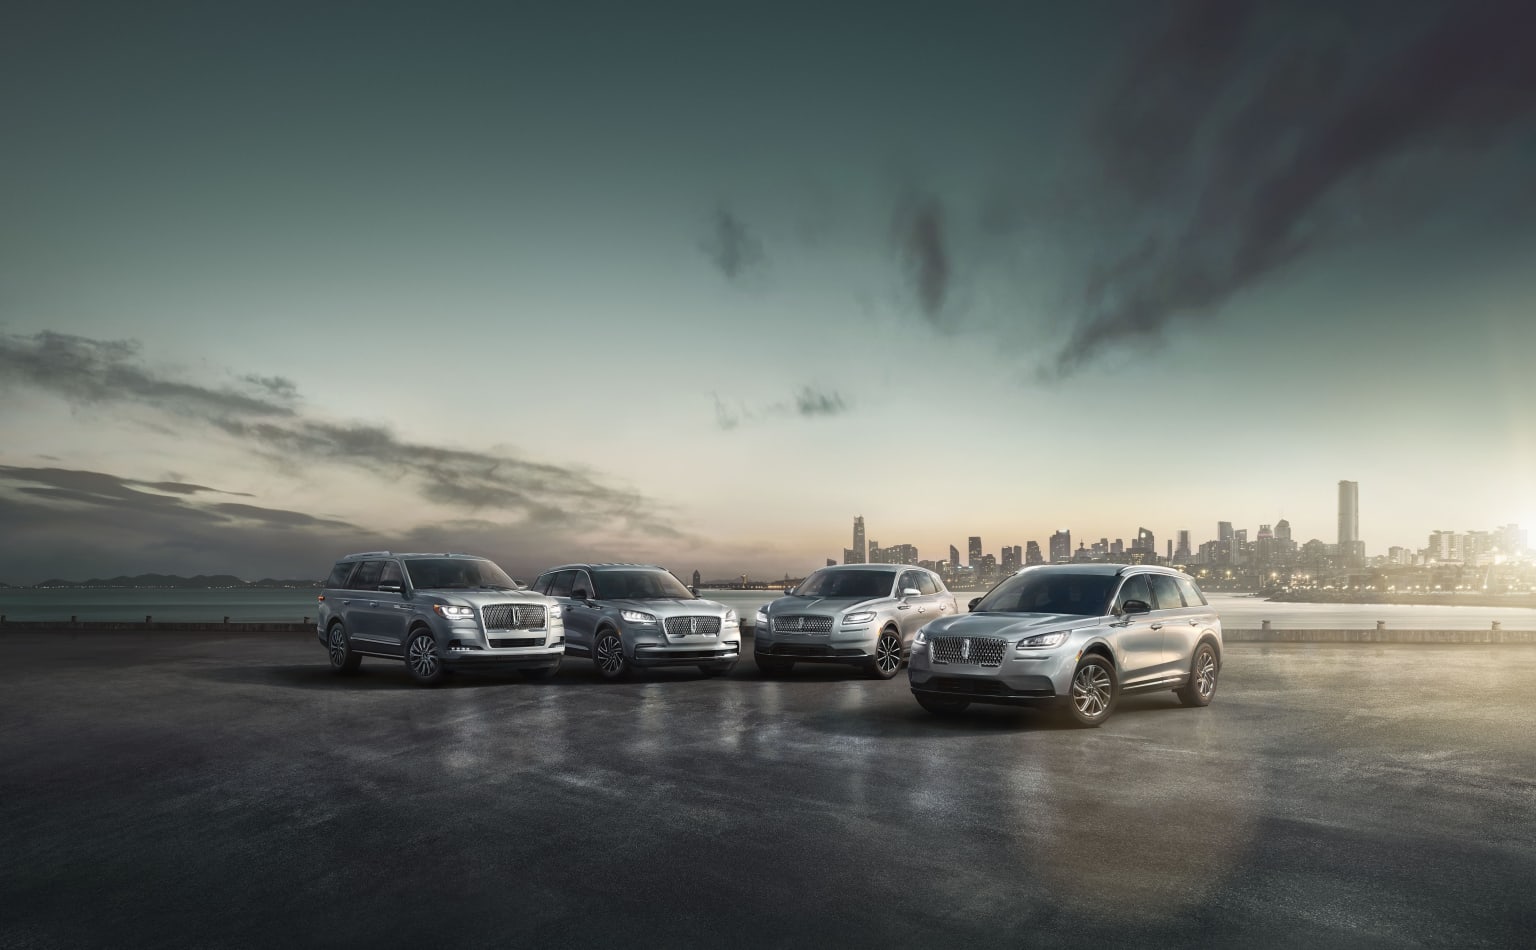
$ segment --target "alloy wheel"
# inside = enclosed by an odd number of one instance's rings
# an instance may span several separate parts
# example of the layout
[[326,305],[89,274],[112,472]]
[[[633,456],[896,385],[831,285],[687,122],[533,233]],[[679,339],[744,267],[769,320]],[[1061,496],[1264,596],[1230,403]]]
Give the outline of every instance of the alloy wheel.
[[893,633],[887,632],[881,635],[877,642],[875,662],[880,672],[887,675],[893,674],[899,666],[901,661],[901,645],[899,640]]
[[336,624],[331,627],[328,643],[329,654],[331,662],[334,667],[341,667],[347,659],[348,649],[346,634],[344,629],[340,624]]
[[1112,682],[1108,671],[1098,664],[1090,663],[1082,667],[1075,675],[1072,684],[1072,700],[1078,712],[1087,719],[1096,719],[1106,714],[1112,694]]
[[625,661],[621,639],[612,633],[607,633],[599,639],[596,646],[596,662],[601,672],[610,676],[618,674],[623,668]]
[[1217,668],[1214,657],[1209,650],[1203,650],[1197,663],[1196,676],[1196,688],[1201,698],[1208,700],[1212,695],[1216,686]]
[[421,634],[411,640],[408,652],[408,660],[411,670],[419,677],[423,679],[429,679],[437,674],[440,661],[435,652],[435,641],[430,635]]

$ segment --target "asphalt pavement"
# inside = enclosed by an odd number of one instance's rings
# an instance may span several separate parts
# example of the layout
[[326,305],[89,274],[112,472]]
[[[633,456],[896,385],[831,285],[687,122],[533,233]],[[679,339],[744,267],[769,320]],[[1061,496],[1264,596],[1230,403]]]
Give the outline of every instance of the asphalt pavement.
[[436,690],[415,687],[398,664],[368,659],[356,677],[333,677],[318,641],[302,635],[6,633],[0,744],[0,947],[184,946],[963,947],[1533,947],[1536,928],[1536,646],[1231,644],[1213,705],[1185,710],[1170,693],[1128,698],[1101,729],[1074,729],[1038,711],[979,707],[951,721],[932,718],[915,704],[904,681],[874,682],[838,667],[808,667],[783,681],[762,678],[749,658],[727,679],[668,669],[622,684],[601,683],[575,658],[548,684],[507,675],[458,675]]

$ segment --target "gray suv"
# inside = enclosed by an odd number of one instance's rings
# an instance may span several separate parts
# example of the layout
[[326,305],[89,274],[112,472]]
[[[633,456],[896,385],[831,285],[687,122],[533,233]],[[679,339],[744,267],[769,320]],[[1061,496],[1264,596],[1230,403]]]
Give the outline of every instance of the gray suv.
[[370,552],[346,556],[336,563],[319,596],[317,636],[327,649],[332,669],[339,673],[356,672],[364,656],[403,660],[411,677],[421,685],[436,685],[451,668],[512,668],[532,679],[547,679],[557,672],[564,654],[564,631],[557,603],[519,585],[489,559],[459,554],[401,554]]
[[700,598],[666,569],[652,564],[569,564],[554,568],[537,578],[532,588],[557,600],[563,608],[567,653],[591,658],[600,677],[619,680],[638,668],[665,666],[696,666],[708,676],[731,672],[740,656],[740,628],[735,611],[721,604]]
[[788,595],[773,601],[757,612],[754,629],[754,659],[763,674],[786,675],[796,662],[843,663],[861,668],[870,676],[886,680],[895,676],[919,628],[936,619],[952,616],[957,612],[957,601],[936,574],[921,568],[898,565],[861,564],[826,567],[813,573]]
[[1212,700],[1221,666],[1223,645],[1220,619],[1189,576],[1168,568],[1111,564],[1076,564],[1026,567],[971,603],[971,613],[936,621],[922,628],[913,646],[909,668],[910,687],[918,702],[933,714],[956,714],[973,702],[1016,705],[1049,704],[1063,708],[1078,725],[1097,726],[1111,714],[1122,693],[1172,689],[1186,706],[1207,706]]

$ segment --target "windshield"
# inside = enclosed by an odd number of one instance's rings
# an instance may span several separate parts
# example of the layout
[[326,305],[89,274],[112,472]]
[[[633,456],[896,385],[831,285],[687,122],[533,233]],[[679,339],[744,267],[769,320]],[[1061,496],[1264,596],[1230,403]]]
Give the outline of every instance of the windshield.
[[1095,616],[1107,614],[1109,598],[1118,582],[1118,577],[1108,574],[1081,574],[1034,571],[1026,571],[1003,581],[983,598],[975,608],[976,612],[1044,613]]
[[492,561],[476,558],[414,558],[404,560],[412,587],[416,589],[440,590],[451,589],[484,589],[515,590],[520,586]]
[[793,592],[794,596],[806,597],[871,598],[890,596],[895,575],[892,571],[870,570],[839,570],[823,569],[813,573]]
[[673,575],[664,571],[612,571],[600,570],[593,572],[594,596],[600,600],[623,599],[693,599],[694,595]]

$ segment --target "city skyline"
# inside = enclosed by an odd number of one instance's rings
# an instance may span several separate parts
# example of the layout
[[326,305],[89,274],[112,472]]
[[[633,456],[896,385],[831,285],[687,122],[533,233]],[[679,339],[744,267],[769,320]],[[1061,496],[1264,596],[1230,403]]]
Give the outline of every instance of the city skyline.
[[483,552],[522,577],[570,559],[645,561],[716,573],[800,574],[846,548],[827,528],[861,512],[877,540],[935,554],[978,530],[1020,544],[1070,525],[1075,539],[1156,537],[1158,550],[1213,514],[1252,526],[1288,518],[1301,535],[1334,543],[1338,476],[1367,488],[1357,530],[1373,551],[1422,545],[1430,529],[1536,522],[1536,188],[1529,173],[1536,123],[1521,4],[1413,0],[1388,7],[1232,3],[1028,2],[957,11],[880,4],[782,5],[756,20],[687,5],[599,3],[601,14],[537,2],[504,9],[445,2],[406,18],[387,8],[118,7],[34,4],[0,30],[8,173],[0,183],[0,581],[158,572],[305,577],[346,551],[408,548]]

